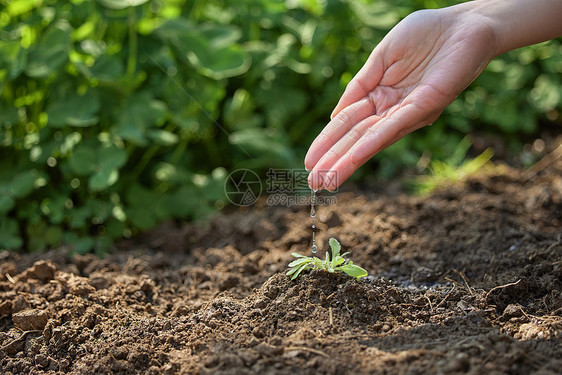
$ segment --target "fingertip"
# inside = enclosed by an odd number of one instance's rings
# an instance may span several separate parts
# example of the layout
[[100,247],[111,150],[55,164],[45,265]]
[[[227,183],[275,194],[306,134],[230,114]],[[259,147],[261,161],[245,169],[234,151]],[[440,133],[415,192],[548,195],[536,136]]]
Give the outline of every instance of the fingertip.
[[308,184],[311,189],[316,191],[324,189],[323,188],[323,178],[320,173],[316,172],[317,171],[313,171],[309,173],[308,180]]
[[307,172],[311,172],[313,170],[314,166],[314,164],[310,155],[310,150],[305,157],[304,162],[304,167]]
[[323,188],[329,192],[332,193],[336,192],[339,186],[337,182],[337,179],[335,183],[333,180],[329,182]]
[[340,100],[334,108],[330,115],[330,120],[332,120],[340,113],[343,108],[342,101],[341,97]]

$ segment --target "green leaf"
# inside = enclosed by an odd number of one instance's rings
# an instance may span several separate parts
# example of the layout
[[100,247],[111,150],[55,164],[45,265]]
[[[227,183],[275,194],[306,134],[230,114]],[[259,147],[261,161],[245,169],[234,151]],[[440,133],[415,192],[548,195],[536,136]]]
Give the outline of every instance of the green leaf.
[[210,51],[203,47],[198,50],[194,48],[187,56],[193,64],[198,67],[203,74],[215,79],[223,79],[240,75],[248,71],[251,64],[249,57],[240,46],[234,45],[228,47]]
[[89,175],[95,170],[97,163],[97,152],[93,148],[86,146],[79,145],[72,153],[69,158],[69,164],[70,168],[75,174],[84,176]]
[[28,50],[20,46],[20,44],[16,41],[0,41],[0,69],[6,69],[7,73],[8,73],[7,78],[11,80],[15,79],[22,73],[25,68],[27,64],[28,56]]
[[68,215],[70,220],[69,223],[70,228],[74,229],[78,229],[87,227],[88,219],[92,216],[92,212],[91,207],[87,206],[83,206],[81,207],[76,207],[69,211]]
[[92,75],[102,81],[108,82],[110,83],[116,81],[123,76],[124,72],[124,68],[123,61],[114,55],[106,55],[104,54],[98,58],[94,64],[89,70]]
[[358,266],[352,264],[348,264],[340,267],[338,268],[347,274],[353,277],[360,278],[368,275],[368,272],[364,269]]
[[15,220],[7,218],[3,218],[0,222],[0,248],[15,250],[19,248],[23,245],[23,241],[20,236],[18,224]]
[[109,145],[104,147],[99,150],[98,161],[98,166],[102,168],[120,168],[126,164],[127,160],[127,152],[123,149],[117,147],[113,145]]
[[277,130],[260,128],[248,128],[234,132],[228,137],[231,144],[239,146],[251,154],[258,156],[263,159],[268,161],[268,164],[283,167],[289,167],[294,166],[296,157],[293,150],[287,144],[282,136]]
[[[26,0],[28,1],[22,0],[24,1],[17,1],[7,2],[6,9],[6,11],[10,16],[15,17],[19,16],[43,5],[43,0]],[[3,4],[6,4],[4,1]]]
[[12,209],[13,209],[15,205],[15,201],[13,197],[9,193],[8,189],[4,188],[0,188],[0,214],[4,214],[8,212]]
[[52,194],[52,196],[43,199],[39,206],[40,212],[48,218],[49,223],[60,225],[64,221],[66,217],[65,208],[65,204],[68,198],[66,195],[60,194]]
[[[19,120],[18,116],[18,112],[16,108],[12,106],[3,104],[4,103],[0,102],[0,113],[2,113],[2,117],[0,119],[0,130],[4,126],[10,126],[16,124]],[[3,130],[1,136],[5,136],[5,132]],[[1,143],[1,138],[0,139],[0,145]]]
[[301,266],[291,268],[286,274],[289,276],[295,273],[302,265],[299,265]]
[[127,190],[126,199],[127,204],[125,211],[127,218],[129,218],[134,226],[140,229],[147,229],[153,226],[160,221],[168,219],[171,215],[170,211],[166,207],[166,198],[164,193],[153,190],[150,190],[136,183],[130,185]]
[[336,267],[344,263],[345,261],[345,259],[341,256],[337,256],[333,259],[332,263],[333,267]]
[[197,31],[201,33],[205,40],[209,41],[210,45],[214,49],[222,48],[230,46],[237,42],[242,36],[242,31],[236,26],[232,25],[216,24],[212,23],[208,23],[197,27]]
[[179,139],[178,135],[166,130],[156,129],[152,129],[147,132],[147,136],[151,139],[158,144],[165,146],[171,146],[178,143]]
[[148,128],[156,126],[163,122],[167,113],[167,107],[163,102],[152,99],[151,95],[147,93],[140,93],[130,97],[125,108],[122,110],[117,123],[112,129],[113,133],[137,145],[142,146],[147,145],[146,134]]
[[289,263],[288,267],[293,267],[306,263],[310,263],[311,261],[311,259],[307,257],[308,258],[303,258],[297,259]]
[[301,272],[309,268],[309,265],[307,264],[303,264],[302,266],[295,268],[295,272],[293,273],[292,274],[291,280],[293,280],[297,278],[299,276]]
[[97,114],[100,109],[100,101],[97,94],[94,90],[90,90],[82,95],[73,94],[53,102],[47,107],[48,122],[49,126],[60,128],[65,126],[86,127],[96,124],[99,120]]
[[94,174],[89,177],[88,184],[89,188],[93,191],[102,191],[113,185],[117,181],[119,176],[119,171],[115,168],[110,167],[112,166],[105,166],[97,170]]
[[10,184],[10,188],[12,195],[16,198],[22,198],[30,194],[34,189],[35,182],[37,177],[37,172],[33,170],[29,170],[18,173],[12,180]]
[[110,9],[121,10],[119,9],[124,9],[130,7],[135,7],[143,4],[149,1],[150,0],[97,0],[100,4]]
[[117,170],[126,164],[127,159],[127,155],[126,151],[111,144],[105,145],[97,142],[86,142],[78,144],[73,151],[69,158],[69,165],[72,172],[80,176],[89,176],[89,187],[94,191],[101,191],[114,184],[119,175]]
[[329,241],[329,245],[331,248],[333,257],[335,258],[335,257],[339,256],[341,250],[341,246],[339,242],[334,238],[330,238]]
[[174,46],[180,57],[194,66],[204,75],[217,80],[237,76],[247,72],[251,63],[249,55],[238,45],[233,43],[241,37],[241,32],[234,27],[218,25],[207,25],[203,27],[192,27],[187,20],[174,20],[164,24],[157,29],[157,34],[168,43]]
[[38,43],[32,47],[29,53],[29,60],[25,71],[28,76],[35,78],[43,78],[60,70],[63,65],[68,61],[68,57],[70,42],[70,33],[66,24],[61,23],[51,28],[46,32]]
[[95,245],[95,240],[90,237],[81,237],[77,234],[73,232],[69,232],[65,234],[64,241],[73,248],[74,251],[79,254],[85,254],[92,250]]
[[561,80],[554,80],[552,76],[543,73],[535,80],[533,89],[529,92],[529,101],[541,112],[547,112],[556,108],[559,108],[562,103],[562,91],[560,88]]
[[364,3],[357,1],[349,2],[352,10],[361,22],[366,25],[381,30],[389,30],[399,21],[400,17],[396,9],[391,6],[391,3],[383,2]]
[[274,127],[285,128],[288,122],[294,121],[295,115],[299,114],[306,113],[311,97],[304,91],[287,85],[286,81],[276,80],[269,86],[263,85],[259,86],[254,94],[255,100],[264,110],[268,126]]

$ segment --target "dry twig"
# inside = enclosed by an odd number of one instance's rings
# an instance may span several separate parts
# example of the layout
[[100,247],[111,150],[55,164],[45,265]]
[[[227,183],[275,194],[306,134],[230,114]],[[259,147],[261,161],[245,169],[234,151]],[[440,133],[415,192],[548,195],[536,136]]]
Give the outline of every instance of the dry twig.
[[21,335],[17,338],[14,339],[7,344],[1,347],[0,346],[0,350],[4,351],[9,347],[19,341],[20,341],[25,338],[25,336],[31,333],[39,333],[43,331],[41,330],[29,330],[27,331],[23,331]]
[[439,308],[446,300],[449,296],[455,289],[456,285],[453,285],[453,287],[445,296],[439,303],[439,304],[435,306],[435,309]]
[[286,351],[306,351],[323,356],[324,357],[329,358],[329,355],[319,350],[302,346],[290,346],[283,349]]
[[553,163],[553,162],[562,157],[562,145],[560,145],[554,150],[546,155],[540,160],[524,172],[524,176],[525,180],[528,180],[535,176],[538,173]]
[[468,291],[471,295],[474,295],[474,291],[473,290],[470,286],[466,277],[463,272],[459,271],[455,269],[454,268],[454,272],[458,274],[461,277],[465,284]]
[[499,286],[497,286],[491,289],[486,293],[485,298],[486,300],[492,292],[496,290],[505,288],[510,286],[514,286],[520,283],[521,281],[521,279],[520,279],[515,282],[514,282]]

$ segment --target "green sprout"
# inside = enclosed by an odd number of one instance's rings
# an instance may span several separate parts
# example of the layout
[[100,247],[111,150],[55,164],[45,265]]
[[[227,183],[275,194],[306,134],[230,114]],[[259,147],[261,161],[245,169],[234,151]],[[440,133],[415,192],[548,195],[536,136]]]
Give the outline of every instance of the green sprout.
[[349,254],[349,252],[340,255],[341,247],[340,243],[334,238],[330,238],[329,242],[332,252],[331,260],[329,252],[326,252],[326,259],[322,260],[317,257],[309,257],[296,253],[292,253],[293,256],[297,258],[288,265],[291,269],[287,272],[287,276],[291,276],[291,280],[296,279],[304,270],[313,269],[324,270],[330,272],[344,272],[350,276],[355,277],[359,280],[360,278],[368,275],[366,270],[356,265],[354,265],[352,261],[344,259],[345,256]]

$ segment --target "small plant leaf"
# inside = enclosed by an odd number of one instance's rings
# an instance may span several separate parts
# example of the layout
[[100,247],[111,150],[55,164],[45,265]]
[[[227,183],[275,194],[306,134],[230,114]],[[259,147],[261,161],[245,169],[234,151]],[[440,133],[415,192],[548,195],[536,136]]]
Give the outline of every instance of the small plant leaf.
[[304,255],[299,254],[295,252],[294,251],[291,255],[294,257],[299,258],[310,258]]
[[332,262],[332,265],[335,267],[339,266],[344,263],[345,263],[345,259],[341,256],[336,256]]
[[332,254],[334,258],[338,256],[339,255],[341,250],[341,246],[339,242],[334,238],[330,238],[329,240],[329,244],[332,250]]
[[288,267],[295,267],[302,264],[311,262],[312,260],[309,258],[300,258],[295,260],[290,263],[289,263]]
[[293,275],[291,279],[293,280],[297,278],[303,270],[310,268],[308,264],[305,264],[301,266],[297,268],[296,267],[296,271]]
[[287,273],[287,275],[291,275],[304,265],[310,264],[307,262],[300,262],[291,267],[291,268]]
[[340,267],[338,268],[347,274],[353,277],[360,278],[368,275],[368,272],[364,269],[358,266],[351,264],[347,264]]
[[286,274],[286,275],[290,276],[294,274],[298,269],[300,267],[293,267],[295,268],[291,268]]

